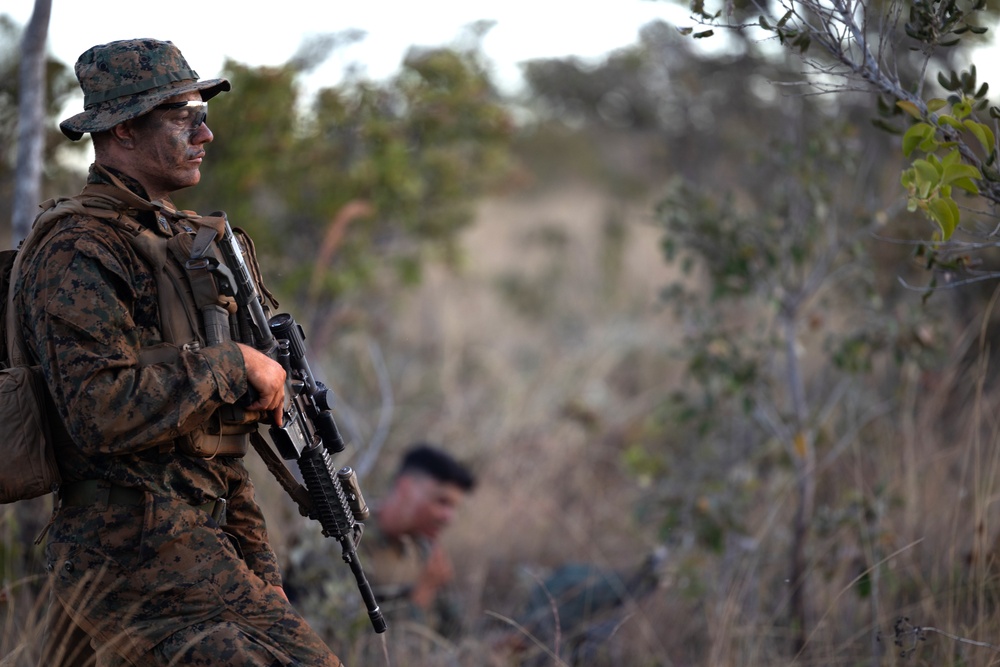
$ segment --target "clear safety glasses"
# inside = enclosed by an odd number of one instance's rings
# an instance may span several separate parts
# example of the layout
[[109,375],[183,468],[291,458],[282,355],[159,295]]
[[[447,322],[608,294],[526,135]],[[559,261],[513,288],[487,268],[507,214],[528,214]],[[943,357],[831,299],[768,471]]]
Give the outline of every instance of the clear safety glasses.
[[194,131],[207,121],[207,112],[208,106],[207,102],[200,100],[190,100],[190,101],[166,103],[158,105],[153,110],[161,110],[165,119],[181,127]]

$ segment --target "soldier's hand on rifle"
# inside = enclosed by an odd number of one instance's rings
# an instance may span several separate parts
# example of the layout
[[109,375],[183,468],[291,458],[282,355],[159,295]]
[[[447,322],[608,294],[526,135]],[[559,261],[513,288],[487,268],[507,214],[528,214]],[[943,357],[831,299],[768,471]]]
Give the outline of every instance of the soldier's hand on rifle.
[[238,342],[242,353],[249,383],[258,394],[257,400],[248,406],[247,410],[258,410],[271,413],[275,423],[279,428],[282,424],[282,413],[286,375],[284,367],[266,355],[250,346]]

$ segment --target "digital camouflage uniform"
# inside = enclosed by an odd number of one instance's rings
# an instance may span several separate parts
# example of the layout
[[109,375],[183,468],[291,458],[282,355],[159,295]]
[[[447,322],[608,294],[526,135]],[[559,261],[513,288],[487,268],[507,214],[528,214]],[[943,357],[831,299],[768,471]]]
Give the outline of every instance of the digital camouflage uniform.
[[[49,527],[45,561],[52,576],[55,612],[64,611],[92,637],[100,665],[337,665],[341,663],[274,588],[282,582],[244,461],[235,455],[199,458],[179,453],[173,440],[201,425],[223,404],[236,402],[249,389],[242,355],[235,342],[178,351],[175,362],[140,364],[140,350],[163,342],[155,277],[121,232],[106,221],[80,214],[62,218],[44,244],[25,260],[16,285],[17,306],[28,349],[42,367],[53,401],[73,441],[56,445],[64,489],[82,480],[101,480],[90,503],[73,503],[65,496]],[[142,51],[142,66],[174,70],[168,97],[197,77],[172,45],[145,40],[119,44],[117,55],[126,59]],[[130,212],[144,226],[166,236],[187,231],[181,222],[170,220],[152,211]],[[97,128],[71,119],[62,125],[68,137]],[[143,187],[122,173],[114,174],[134,193],[145,199]],[[211,516],[219,497],[227,500],[225,515]],[[88,183],[105,180],[92,166]],[[210,80],[216,92],[229,88]]]

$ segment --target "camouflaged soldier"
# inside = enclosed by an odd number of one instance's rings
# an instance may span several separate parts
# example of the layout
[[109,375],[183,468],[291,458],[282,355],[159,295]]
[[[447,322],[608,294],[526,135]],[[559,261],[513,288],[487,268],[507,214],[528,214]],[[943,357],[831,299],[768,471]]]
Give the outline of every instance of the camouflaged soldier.
[[[52,573],[53,597],[47,664],[82,664],[95,651],[98,665],[340,665],[339,661],[287,602],[252,484],[240,455],[247,450],[241,436],[227,439],[212,456],[191,452],[190,443],[225,406],[234,404],[253,387],[259,399],[246,409],[281,420],[285,372],[279,364],[248,346],[229,341],[209,347],[168,335],[161,317],[165,296],[157,286],[157,273],[118,223],[137,223],[156,239],[190,236],[189,216],[175,211],[169,194],[200,182],[200,167],[213,136],[205,122],[208,99],[231,88],[224,78],[200,81],[173,43],[146,39],[108,43],[84,52],[75,67],[85,98],[85,111],[62,122],[59,127],[73,141],[90,132],[96,154],[84,192],[99,192],[116,221],[80,210],[60,217],[37,251],[24,257],[15,302],[29,352],[41,366],[55,405],[72,441],[56,445],[63,482],[48,533],[47,566]],[[71,631],[89,638],[90,647],[68,646],[71,656],[61,655]]]
[[372,515],[366,522],[365,536],[360,549],[376,597],[384,607],[388,618],[407,619],[425,623],[444,635],[451,634],[460,619],[448,592],[453,576],[452,562],[438,539],[452,521],[459,508],[476,486],[475,476],[467,467],[441,448],[425,443],[417,443],[410,447],[403,458],[387,496],[374,504]]

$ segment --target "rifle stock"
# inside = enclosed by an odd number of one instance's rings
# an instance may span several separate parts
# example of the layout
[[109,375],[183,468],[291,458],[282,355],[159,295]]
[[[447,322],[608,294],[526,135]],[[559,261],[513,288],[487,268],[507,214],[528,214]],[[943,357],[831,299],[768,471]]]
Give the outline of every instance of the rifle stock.
[[225,219],[224,235],[219,244],[231,281],[237,305],[237,332],[250,339],[245,341],[283,365],[286,371],[285,402],[282,425],[271,424],[268,432],[282,459],[296,461],[309,497],[308,517],[320,523],[323,535],[337,540],[341,546],[343,559],[349,566],[354,576],[376,634],[385,632],[387,626],[359,560],[356,549],[363,531],[362,521],[369,516],[354,472],[349,466],[336,470],[331,456],[344,450],[345,446],[330,409],[329,390],[314,377],[306,357],[305,334],[290,314],[284,313],[268,317],[241,248],[224,213],[211,214]]

